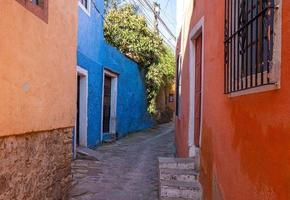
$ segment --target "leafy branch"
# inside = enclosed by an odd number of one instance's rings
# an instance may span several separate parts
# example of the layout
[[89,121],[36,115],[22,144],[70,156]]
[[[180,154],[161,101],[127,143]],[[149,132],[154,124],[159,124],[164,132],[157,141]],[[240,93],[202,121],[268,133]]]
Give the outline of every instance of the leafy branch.
[[140,15],[138,15],[135,9],[132,5],[126,5],[121,7],[114,7],[107,13],[104,28],[104,34],[107,42],[116,47],[124,54],[139,64],[144,69],[147,92],[148,106],[148,112],[152,114],[156,114],[156,99],[161,88],[173,83],[175,68],[175,62],[173,52],[168,47],[164,45],[163,41],[160,36],[149,28],[144,17]]

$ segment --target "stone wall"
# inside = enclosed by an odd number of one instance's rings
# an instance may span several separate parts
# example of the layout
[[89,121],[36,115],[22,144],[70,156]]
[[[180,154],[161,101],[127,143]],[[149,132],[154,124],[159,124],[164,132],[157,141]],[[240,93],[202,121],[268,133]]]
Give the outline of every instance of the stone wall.
[[71,184],[72,179],[71,172],[72,150],[72,129],[70,128],[27,134],[15,136],[4,137],[0,138],[0,199],[35,200],[49,199],[54,200],[63,199],[67,199],[67,191]]

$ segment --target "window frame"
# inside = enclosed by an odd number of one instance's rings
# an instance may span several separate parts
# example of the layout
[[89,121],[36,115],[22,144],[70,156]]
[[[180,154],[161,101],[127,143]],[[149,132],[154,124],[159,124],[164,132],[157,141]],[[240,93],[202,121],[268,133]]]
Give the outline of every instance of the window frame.
[[18,2],[24,7],[35,15],[41,19],[45,22],[48,23],[48,14],[49,4],[49,0],[44,0],[44,7],[42,8],[39,6],[32,3],[31,0],[15,0]]
[[80,0],[78,0],[78,4],[81,9],[89,16],[90,16],[91,12],[91,2],[92,4],[91,0],[87,0],[88,8],[87,8],[82,4]]
[[[230,54],[231,53],[226,51],[231,49],[230,44],[226,44],[226,40],[229,33],[227,28],[227,7],[225,9],[225,46],[224,44],[225,52],[225,63],[224,76],[225,91],[224,93],[231,97],[239,96],[249,94],[262,92],[280,89],[280,79],[281,73],[280,75],[281,59],[281,29],[282,15],[281,10],[282,0],[275,0],[274,5],[273,12],[273,42],[272,57],[269,66],[269,71],[265,70],[262,72],[258,72],[258,81],[263,80],[269,79],[267,85],[261,82],[254,86],[256,87],[246,85],[246,88],[239,90],[227,91],[227,87],[230,87],[229,83],[236,80],[229,81],[226,73],[232,73],[226,70],[231,70],[239,68],[234,64],[235,67],[229,68],[232,66],[226,66],[228,58],[226,54]],[[248,83],[253,80],[253,74],[249,73],[246,75],[237,78],[241,78],[237,82],[237,86],[242,88],[241,84]],[[247,68],[247,66],[241,66],[240,70]],[[225,2],[225,7],[227,5]],[[259,67],[257,70],[261,69]],[[233,18],[230,19],[233,20]],[[235,16],[230,16],[233,17]],[[235,55],[238,56],[240,55]]]

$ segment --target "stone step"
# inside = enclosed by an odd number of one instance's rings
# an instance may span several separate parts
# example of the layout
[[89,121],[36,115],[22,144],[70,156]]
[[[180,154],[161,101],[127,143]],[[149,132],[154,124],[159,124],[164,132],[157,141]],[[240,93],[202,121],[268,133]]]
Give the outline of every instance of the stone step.
[[98,159],[95,154],[95,151],[88,148],[82,147],[77,147],[76,152],[77,152],[76,159],[85,160],[93,160],[98,161]]
[[160,173],[165,174],[183,175],[193,175],[198,176],[199,173],[195,170],[191,169],[171,169],[165,168],[161,168],[159,169]]
[[166,182],[168,183],[161,182],[161,188],[160,195],[160,199],[167,198],[177,198],[186,199],[197,200],[201,199],[202,194],[200,185],[196,183],[186,183],[178,181],[177,181],[174,183],[173,184],[171,180],[171,183]]
[[188,182],[173,180],[169,180],[171,181],[161,181],[160,183],[162,188],[163,187],[171,187],[178,188],[182,190],[198,190],[199,192],[200,188],[201,188],[199,183],[197,182]]
[[176,198],[172,197],[174,198],[170,197],[161,197],[160,200],[193,200],[189,198]]
[[160,180],[163,181],[163,180],[165,181],[169,181],[173,180],[187,182],[198,182],[198,175],[184,175],[168,174],[160,173]]
[[174,180],[188,182],[198,182],[199,174],[195,170],[189,169],[170,169],[162,168],[158,170],[160,171],[159,172],[160,180],[165,180],[169,181],[170,180]]
[[159,164],[160,196],[160,200],[200,200],[202,196],[202,191],[201,186],[198,180],[199,175],[195,168],[195,164],[194,159],[190,158],[159,158]]
[[168,157],[159,157],[159,161],[165,163],[177,163],[175,162],[184,163],[192,163],[196,162],[194,160],[194,158],[184,158]]
[[116,134],[110,133],[104,133],[103,136],[103,143],[108,143],[106,144],[115,143],[117,139],[116,137]]
[[176,169],[190,169],[194,170],[195,168],[195,164],[194,159],[188,158],[189,159],[181,158],[159,158],[159,168]]

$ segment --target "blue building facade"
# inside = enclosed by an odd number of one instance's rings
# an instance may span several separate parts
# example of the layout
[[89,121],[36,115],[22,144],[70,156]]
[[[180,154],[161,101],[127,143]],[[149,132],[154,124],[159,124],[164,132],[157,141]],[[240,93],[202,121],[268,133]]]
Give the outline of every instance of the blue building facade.
[[[84,113],[81,113],[84,106],[78,105],[78,131],[82,146],[86,146],[93,148],[99,145],[106,136],[104,128],[104,123],[107,119],[104,118],[105,112],[104,105],[107,98],[105,94],[109,92],[104,89],[109,87],[111,92],[110,101],[110,113],[108,125],[111,131],[106,130],[106,132],[112,132],[119,137],[123,137],[129,133],[151,127],[153,125],[153,121],[147,111],[146,92],[144,84],[144,79],[138,65],[133,61],[129,59],[121,53],[115,48],[107,44],[105,40],[103,31],[104,23],[103,15],[104,11],[104,0],[88,0],[79,2],[79,13],[77,61],[79,70],[84,71],[87,79],[87,90],[82,97],[82,93],[78,88],[79,102],[83,100],[81,99],[86,97],[87,105],[85,109],[86,113],[86,118],[84,121]],[[105,87],[105,78],[107,81],[107,73],[112,78],[108,87]]]

